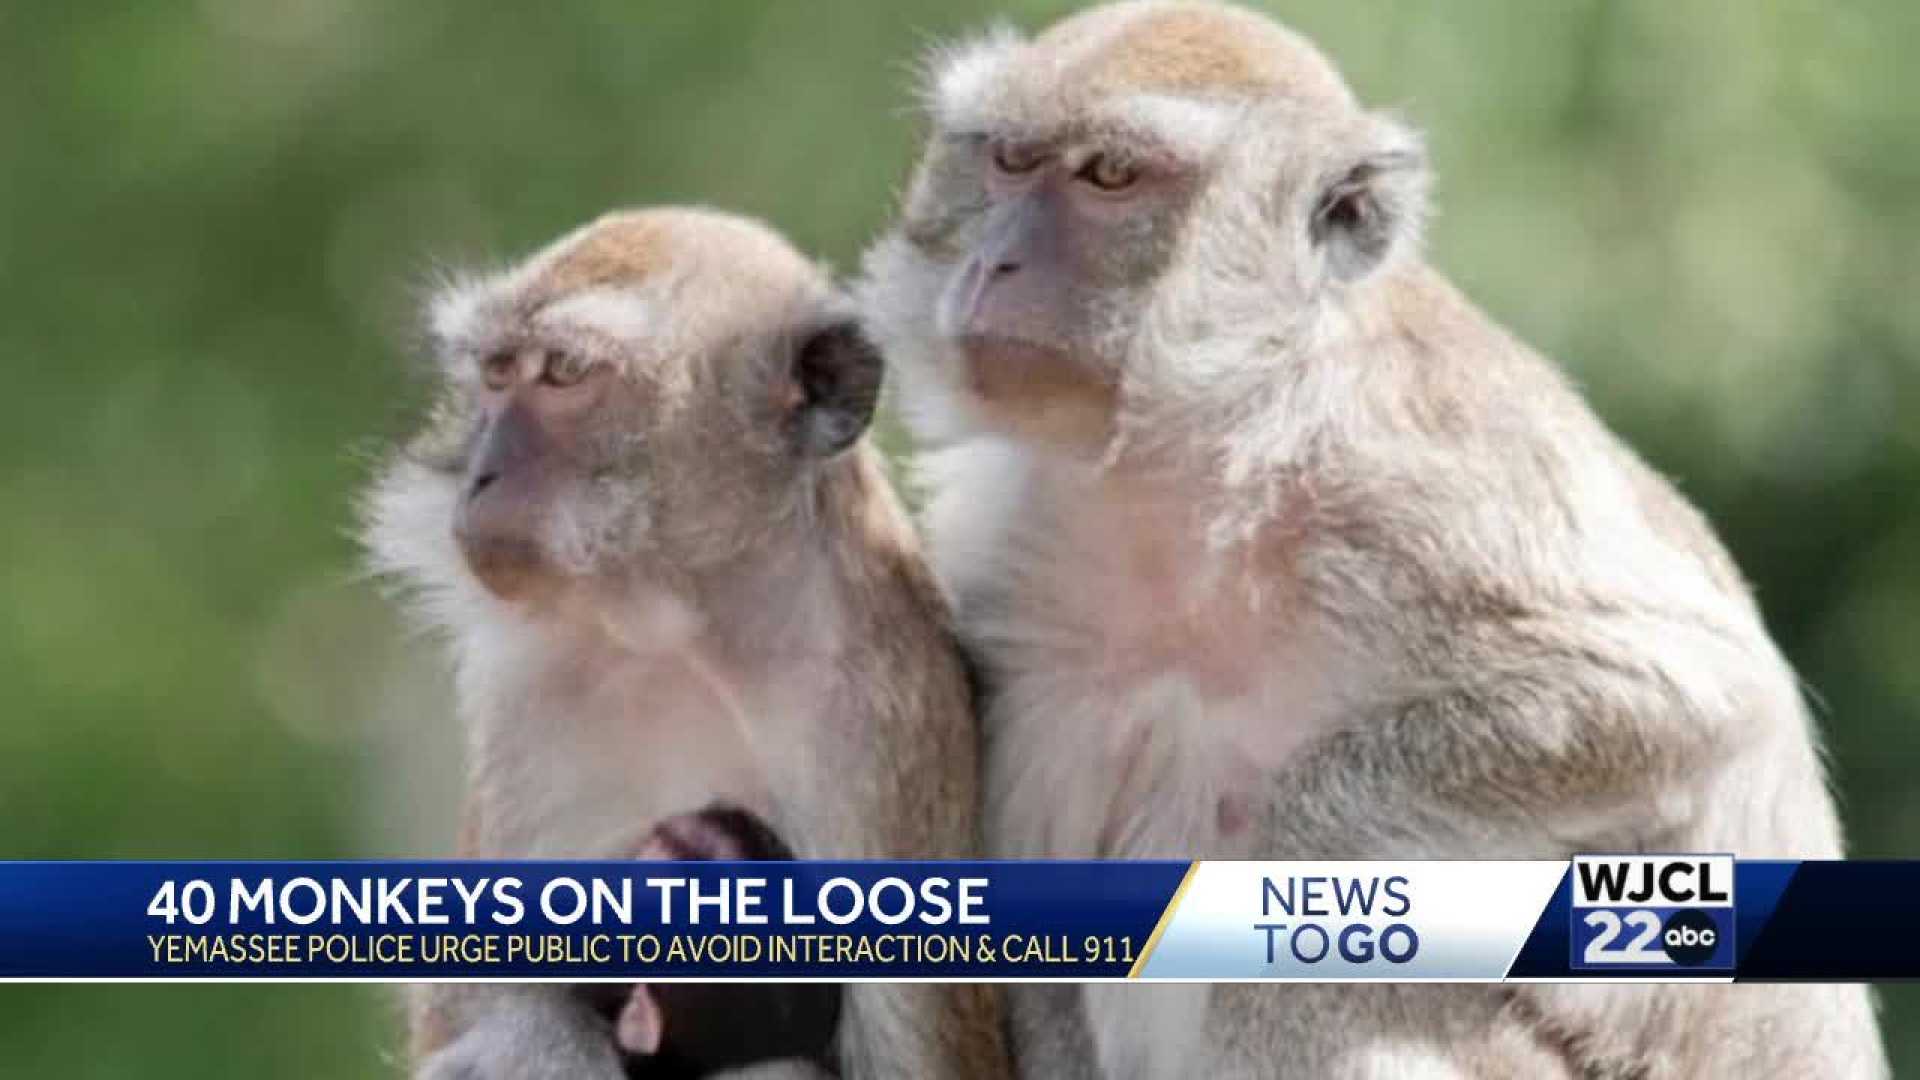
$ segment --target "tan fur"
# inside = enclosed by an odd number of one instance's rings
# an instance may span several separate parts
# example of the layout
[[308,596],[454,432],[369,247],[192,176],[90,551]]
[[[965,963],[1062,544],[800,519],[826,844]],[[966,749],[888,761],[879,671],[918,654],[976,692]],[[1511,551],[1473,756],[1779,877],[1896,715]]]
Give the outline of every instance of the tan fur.
[[[1256,15],[1226,6],[1147,2],[1091,8],[1028,42],[1004,33],[942,52],[926,97],[934,127],[895,228],[867,254],[864,313],[902,375],[902,405],[925,449],[930,547],[986,681],[985,822],[996,856],[1224,858],[1561,858],[1580,851],[1732,851],[1744,857],[1837,857],[1841,836],[1806,707],[1731,560],[1698,513],[1599,423],[1555,368],[1489,320],[1420,257],[1427,176],[1419,138],[1390,118],[1364,112],[1313,48]],[[1577,1078],[1882,1077],[1887,1070],[1867,993],[1857,986],[1259,986],[1016,988],[1010,1016],[1020,1072],[1027,1077]],[[1187,184],[1101,216],[1048,210],[1101,255],[1058,267],[1139,267],[1098,304],[1060,305],[1052,339],[1115,388],[1107,422],[1076,427],[1077,446],[1040,438],[973,374],[979,360],[941,316],[994,236],[990,218],[1026,196],[997,196],[984,147],[998,140],[1039,144],[1064,160],[1099,151],[1173,157]],[[1016,266],[1033,294],[1061,286]],[[1032,379],[1054,397],[1064,365]]]
[[600,287],[639,287],[665,270],[723,269],[742,291],[816,281],[817,273],[788,244],[747,222],[700,210],[652,209],[610,213],[562,244],[546,258],[534,261],[536,272],[526,286],[527,296],[548,299]]
[[530,291],[542,295],[556,295],[607,285],[638,285],[674,259],[676,243],[693,228],[675,228],[671,221],[656,214],[612,215],[596,223],[585,235],[558,253],[534,280]]
[[1039,441],[1071,445],[1109,431],[1117,399],[1116,387],[1062,356],[1039,359],[1027,358],[1008,363],[975,364],[968,373],[970,391],[984,404],[1013,406],[1004,415],[1026,435]]
[[1345,84],[1312,46],[1268,20],[1241,9],[1205,3],[1119,5],[1095,8],[1060,22],[1036,38],[1024,62],[1053,85],[1067,87],[1089,99],[1106,99],[1133,92],[1232,96],[1277,95],[1309,100],[1348,100]]
[[[824,275],[763,226],[708,210],[653,210],[610,214],[503,274],[457,285],[433,307],[449,384],[424,436],[386,466],[366,504],[371,562],[414,595],[416,613],[449,640],[471,772],[460,853],[480,857],[627,857],[656,822],[721,802],[755,812],[802,858],[966,857],[977,851],[975,739],[971,701],[942,600],[874,451],[863,439],[822,458],[798,442],[793,350],[824,325],[846,321]],[[474,373],[486,357],[573,351],[613,371],[571,453],[578,458],[533,537],[521,588],[483,586],[452,537],[477,419]],[[621,1076],[607,1025],[556,987],[442,986],[415,995],[413,1038],[419,1077],[584,1080]],[[843,1076],[991,1077],[1006,1072],[997,994],[982,986],[849,986],[837,1046]],[[815,1075],[809,1063],[751,1069],[756,1077]]]

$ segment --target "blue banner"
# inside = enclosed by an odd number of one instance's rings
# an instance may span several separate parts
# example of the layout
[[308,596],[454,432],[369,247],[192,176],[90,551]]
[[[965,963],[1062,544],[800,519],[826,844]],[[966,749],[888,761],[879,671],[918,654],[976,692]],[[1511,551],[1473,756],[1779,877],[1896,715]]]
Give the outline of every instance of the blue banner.
[[1620,978],[1723,981],[1912,979],[1920,976],[1920,944],[1910,930],[1920,862],[1738,861],[1726,854],[1591,854],[1567,862],[484,862],[0,862],[0,979],[19,981],[212,979],[667,981],[950,979],[985,981],[1056,979],[1575,981]]
[[571,980],[705,978],[1126,978],[1188,868],[1187,863],[795,862],[85,862],[0,863],[0,979],[273,978],[550,978]]

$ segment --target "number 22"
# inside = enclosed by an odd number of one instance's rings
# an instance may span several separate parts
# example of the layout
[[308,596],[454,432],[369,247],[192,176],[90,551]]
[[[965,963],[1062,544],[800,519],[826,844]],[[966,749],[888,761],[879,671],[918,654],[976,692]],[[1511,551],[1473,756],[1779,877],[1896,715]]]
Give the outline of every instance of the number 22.
[[[1624,918],[1615,912],[1602,909],[1589,912],[1584,919],[1585,925],[1598,927],[1599,931],[1589,943],[1584,954],[1585,963],[1667,964],[1670,959],[1662,952],[1648,947],[1659,938],[1661,927],[1658,916],[1651,911],[1641,910],[1630,911]],[[1625,924],[1641,931],[1630,944],[1618,950],[1610,948]]]

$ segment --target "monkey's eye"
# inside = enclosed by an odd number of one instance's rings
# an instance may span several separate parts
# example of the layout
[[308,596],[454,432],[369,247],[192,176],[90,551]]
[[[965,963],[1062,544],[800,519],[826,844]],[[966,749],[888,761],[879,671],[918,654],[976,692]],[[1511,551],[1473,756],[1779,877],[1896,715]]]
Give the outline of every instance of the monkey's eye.
[[546,354],[542,375],[543,381],[552,386],[567,387],[580,382],[591,370],[592,364],[577,353],[555,349]]
[[1079,179],[1102,191],[1115,192],[1127,189],[1138,180],[1140,173],[1138,166],[1110,154],[1095,154],[1086,162],[1077,175]]
[[1031,144],[1021,144],[1005,141],[996,141],[992,149],[992,160],[996,169],[1010,175],[1020,175],[1032,172],[1045,160],[1045,154],[1041,149]]
[[483,382],[489,389],[504,390],[511,386],[517,373],[518,357],[508,351],[487,356],[481,363],[481,371]]

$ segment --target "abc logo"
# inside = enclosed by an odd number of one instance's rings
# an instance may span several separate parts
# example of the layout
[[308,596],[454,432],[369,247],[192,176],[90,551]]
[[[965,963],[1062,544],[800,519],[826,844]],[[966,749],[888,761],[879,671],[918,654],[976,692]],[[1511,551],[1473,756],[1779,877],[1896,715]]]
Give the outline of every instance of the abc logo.
[[1713,920],[1704,912],[1693,909],[1683,909],[1673,913],[1666,922],[1661,932],[1661,942],[1664,953],[1675,963],[1684,966],[1697,966],[1711,958],[1719,941],[1719,931]]

